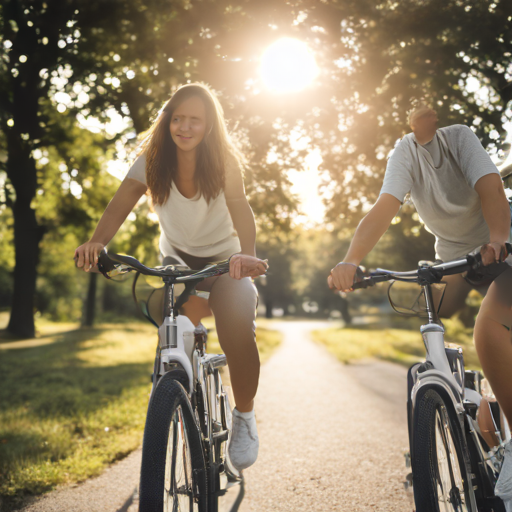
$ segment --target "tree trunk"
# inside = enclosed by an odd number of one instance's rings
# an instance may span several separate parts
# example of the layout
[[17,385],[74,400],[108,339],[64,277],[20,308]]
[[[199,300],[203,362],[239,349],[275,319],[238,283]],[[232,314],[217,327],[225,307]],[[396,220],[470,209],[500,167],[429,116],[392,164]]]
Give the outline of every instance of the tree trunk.
[[35,337],[34,310],[34,300],[36,288],[36,270],[39,257],[39,245],[44,233],[44,228],[36,223],[35,210],[17,201],[13,208],[14,220],[14,239],[15,251],[14,288],[11,309],[11,314],[7,330],[15,336],[26,338]]
[[273,302],[270,300],[265,300],[265,306],[266,308],[265,317],[269,319],[273,318]]
[[90,272],[89,283],[85,306],[84,316],[82,322],[82,326],[88,327],[92,327],[94,323],[95,317],[96,292],[97,288],[97,282],[98,274],[94,272]]
[[46,229],[37,223],[35,211],[30,205],[35,195],[37,186],[37,176],[35,162],[27,149],[23,145],[21,139],[10,133],[7,138],[8,150],[7,174],[15,190],[16,198],[12,206],[14,221],[14,238],[15,254],[14,287],[11,309],[11,315],[7,330],[15,336],[26,338],[35,336],[34,313],[34,301],[36,288],[37,266],[39,258],[39,245]]

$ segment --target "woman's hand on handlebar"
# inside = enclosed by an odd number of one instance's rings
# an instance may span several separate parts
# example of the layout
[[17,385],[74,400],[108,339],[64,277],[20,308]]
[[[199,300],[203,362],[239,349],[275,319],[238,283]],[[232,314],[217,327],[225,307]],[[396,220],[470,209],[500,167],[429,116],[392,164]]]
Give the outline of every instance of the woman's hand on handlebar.
[[330,288],[345,292],[351,291],[354,289],[352,288],[356,275],[357,269],[358,267],[354,264],[349,263],[345,262],[340,262],[332,269],[330,274],[327,279],[327,282]]
[[480,253],[482,257],[482,262],[484,266],[489,265],[493,263],[498,263],[502,262],[507,258],[508,254],[507,247],[505,246],[505,242],[490,242],[490,243],[483,245],[480,250]]
[[229,275],[233,278],[239,280],[245,277],[257,277],[265,274],[269,266],[267,260],[262,260],[255,257],[243,254],[235,254],[229,259],[230,266]]
[[100,243],[94,242],[89,241],[77,248],[75,251],[74,259],[78,268],[83,268],[84,271],[88,272],[92,270],[97,265],[100,252],[104,249],[104,245]]

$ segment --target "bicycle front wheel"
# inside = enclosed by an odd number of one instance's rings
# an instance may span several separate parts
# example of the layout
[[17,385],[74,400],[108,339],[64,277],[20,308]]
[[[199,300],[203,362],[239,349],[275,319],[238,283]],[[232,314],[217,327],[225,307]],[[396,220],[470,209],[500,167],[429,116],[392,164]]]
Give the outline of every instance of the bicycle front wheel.
[[206,512],[207,488],[205,464],[202,448],[200,431],[196,423],[188,395],[171,371],[160,379],[149,404],[144,435],[139,496],[139,512]]
[[417,512],[474,512],[471,506],[468,474],[462,451],[463,441],[460,427],[451,410],[448,409],[443,399],[436,391],[428,389],[415,406],[413,429],[413,449],[412,464],[414,497]]

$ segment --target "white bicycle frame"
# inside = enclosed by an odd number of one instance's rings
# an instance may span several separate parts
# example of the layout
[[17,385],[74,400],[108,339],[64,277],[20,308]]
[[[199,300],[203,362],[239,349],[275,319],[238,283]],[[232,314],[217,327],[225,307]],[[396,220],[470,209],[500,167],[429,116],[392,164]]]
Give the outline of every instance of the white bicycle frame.
[[[167,304],[165,309],[167,313],[158,331],[160,352],[157,373],[154,377],[154,385],[158,378],[179,365],[187,374],[189,385],[187,391],[192,398],[198,382],[202,391],[202,400],[206,407],[204,420],[206,427],[205,438],[214,443],[221,443],[227,441],[232,424],[232,410],[228,395],[220,379],[219,370],[228,364],[225,354],[215,354],[201,353],[195,347],[195,327],[188,317],[182,314],[176,316],[174,312],[174,283],[168,283]],[[224,467],[226,473],[220,472],[220,489],[227,489],[240,483],[242,477],[227,456]],[[209,297],[209,293],[195,290],[190,293],[206,299]],[[188,276],[175,280],[179,282],[190,280]]]
[[[480,451],[487,455],[483,458],[493,472],[499,472],[504,454],[504,446],[511,438],[509,427],[504,416],[504,437],[497,426],[495,433],[500,442],[499,446],[488,451],[484,449],[479,439],[480,429],[478,422],[465,410],[464,403],[471,402],[479,406],[482,397],[478,392],[465,387],[465,369],[460,360],[456,358],[456,368],[452,368],[448,359],[444,338],[444,329],[437,315],[432,296],[431,285],[422,285],[426,303],[429,322],[421,327],[421,332],[426,350],[426,366],[424,371],[412,373],[413,385],[410,391],[410,398],[413,412],[418,399],[427,388],[434,389],[453,405],[453,409],[459,421],[463,433],[464,431],[464,415],[469,425],[469,432],[473,441]],[[472,510],[477,510],[476,498],[472,488],[469,494]]]

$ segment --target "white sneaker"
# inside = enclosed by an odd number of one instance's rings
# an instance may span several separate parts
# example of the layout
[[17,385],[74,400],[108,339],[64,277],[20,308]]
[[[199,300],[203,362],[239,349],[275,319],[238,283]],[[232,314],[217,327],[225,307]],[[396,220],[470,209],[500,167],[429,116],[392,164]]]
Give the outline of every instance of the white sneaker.
[[504,458],[500,474],[495,487],[495,495],[501,498],[503,501],[507,512],[512,512],[512,441],[509,441],[505,447],[505,451]]
[[254,410],[244,413],[240,412],[235,408],[232,413],[232,427],[230,439],[228,445],[228,454],[231,462],[236,469],[240,471],[249,467],[256,461],[258,454],[259,442],[255,417]]

